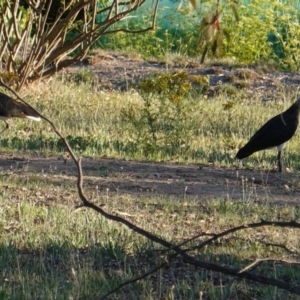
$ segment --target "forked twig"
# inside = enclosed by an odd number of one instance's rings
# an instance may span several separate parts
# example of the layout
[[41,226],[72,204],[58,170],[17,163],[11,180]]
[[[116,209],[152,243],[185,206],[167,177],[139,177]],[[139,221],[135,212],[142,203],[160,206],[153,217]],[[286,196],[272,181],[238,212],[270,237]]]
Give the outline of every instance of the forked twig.
[[111,290],[105,294],[101,296],[102,297],[98,300],[102,300],[104,299],[108,296],[114,293],[122,288],[128,284],[136,282],[149,276],[159,270],[165,267],[169,264],[171,260],[175,259],[178,254],[174,254],[173,257],[174,258],[169,258],[169,261],[167,262],[162,263],[159,265],[153,268],[149,271],[139,276],[137,276],[125,281],[116,287],[116,288]]
[[250,269],[252,269],[252,270],[256,267],[263,262],[272,262],[288,264],[293,265],[300,265],[300,262],[297,261],[283,260],[280,259],[280,260],[272,258],[260,258],[262,259],[257,259],[251,263],[240,270],[239,273],[242,273]]
[[271,221],[261,220],[261,222],[253,223],[246,224],[231,228],[213,236],[213,237],[201,243],[200,244],[190,248],[189,251],[203,248],[203,247],[208,245],[222,237],[241,230],[246,230],[246,229],[262,227],[267,226],[281,227],[281,228],[285,227],[292,228],[296,228],[300,229],[300,223],[297,222],[293,220],[288,222],[275,221]]
[[300,253],[297,249],[293,250],[289,249],[288,247],[283,244],[270,243],[268,242],[258,241],[263,245],[264,245],[268,247],[275,247],[280,248],[291,254],[297,254],[299,255]]

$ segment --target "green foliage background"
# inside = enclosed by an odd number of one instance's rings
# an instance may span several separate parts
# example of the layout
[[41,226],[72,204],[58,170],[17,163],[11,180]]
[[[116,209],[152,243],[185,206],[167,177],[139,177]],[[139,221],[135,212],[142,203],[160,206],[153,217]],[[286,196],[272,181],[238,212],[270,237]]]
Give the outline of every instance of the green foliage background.
[[[299,1],[256,0],[252,0],[245,4],[238,5],[239,22],[236,21],[229,1],[221,1],[220,9],[223,11],[221,27],[230,34],[230,42],[224,39],[223,52],[223,56],[236,59],[239,63],[253,64],[261,62],[263,60],[272,60],[277,62],[281,68],[288,70],[299,70],[300,46]],[[201,51],[197,46],[199,25],[202,19],[207,13],[216,9],[216,1],[204,1],[199,6],[198,12],[192,11],[185,7],[176,11],[176,19],[174,14],[165,15],[163,11],[170,8],[161,8],[157,20],[157,26],[156,30],[134,35],[120,32],[112,35],[107,35],[100,40],[96,47],[102,47],[106,49],[123,50],[134,50],[140,53],[145,57],[162,57],[170,51],[184,55],[195,56],[199,55]],[[138,28],[139,24],[146,21],[145,17],[133,18],[126,22],[127,29],[134,29]]]
[[231,43],[226,45],[225,50],[225,55],[236,58],[239,62],[253,63],[268,59],[273,59],[277,61],[282,68],[294,70],[299,68],[298,61],[300,53],[299,48],[300,29],[299,20],[299,8],[298,1],[290,1],[286,3],[273,0],[263,0],[265,1],[252,0],[246,5],[241,5],[239,8],[240,21],[238,23],[232,22],[230,14],[224,14],[224,23],[231,35]]

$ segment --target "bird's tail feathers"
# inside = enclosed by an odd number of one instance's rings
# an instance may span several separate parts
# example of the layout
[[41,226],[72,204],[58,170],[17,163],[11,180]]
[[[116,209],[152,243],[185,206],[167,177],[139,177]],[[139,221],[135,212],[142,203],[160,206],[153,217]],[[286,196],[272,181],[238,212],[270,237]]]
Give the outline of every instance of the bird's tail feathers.
[[28,106],[23,103],[19,102],[18,103],[22,110],[25,115],[26,118],[37,121],[41,121],[41,117],[35,110]]
[[41,117],[35,116],[33,116],[27,115],[26,118],[36,121],[41,121]]

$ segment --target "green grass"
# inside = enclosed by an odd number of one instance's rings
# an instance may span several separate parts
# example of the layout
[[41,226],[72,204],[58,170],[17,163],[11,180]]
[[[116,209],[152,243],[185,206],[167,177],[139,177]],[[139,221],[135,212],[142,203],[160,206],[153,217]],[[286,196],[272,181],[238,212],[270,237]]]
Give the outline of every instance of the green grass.
[[[12,171],[0,174],[1,191],[0,224],[1,231],[0,246],[0,267],[2,274],[0,289],[0,299],[96,299],[124,281],[149,270],[165,260],[161,247],[120,225],[106,219],[87,209],[73,210],[79,202],[74,183],[24,171],[20,173]],[[201,95],[194,95],[185,99],[189,115],[187,127],[191,128],[192,137],[189,141],[189,147],[173,156],[163,149],[146,156],[133,146],[135,142],[130,124],[125,124],[121,117],[122,110],[131,104],[142,111],[144,103],[137,93],[96,92],[92,85],[74,83],[57,78],[45,84],[39,83],[26,91],[26,99],[54,122],[70,142],[77,154],[97,157],[104,156],[141,160],[189,162],[207,164],[213,161],[216,166],[231,167],[236,164],[234,157],[238,148],[268,119],[287,108],[294,100],[285,87],[273,102],[265,102],[259,96],[249,97],[239,90],[233,95],[223,91],[211,99]],[[130,214],[126,218],[141,227],[173,243],[179,243],[200,232],[217,233],[234,226],[262,220],[300,221],[300,209],[295,206],[260,205],[251,201],[236,202],[219,200],[209,202],[176,198],[134,196],[123,194],[95,193],[95,187],[88,186],[87,193],[95,203],[104,205],[104,209],[109,213]],[[155,273],[149,279],[129,285],[112,295],[108,299],[174,299],[240,299],[241,294],[260,299],[298,299],[296,296],[269,286],[260,285],[186,265],[179,260],[174,262],[167,268]],[[221,239],[198,252],[193,253],[203,260],[240,268],[261,257],[296,260],[299,247],[299,234],[297,230],[268,227],[263,227],[255,230],[248,229]],[[17,154],[21,152],[36,156],[59,155],[66,150],[46,122],[35,122],[13,119],[9,130],[1,136],[1,152]],[[296,283],[300,280],[299,267],[275,263],[263,263],[255,270],[261,274]],[[289,144],[285,156],[285,165],[295,172],[299,170],[299,137],[298,133]],[[248,160],[248,166],[258,169],[270,169],[274,163],[275,152],[258,153]],[[292,253],[270,244],[286,245]],[[189,245],[205,240],[205,235]]]

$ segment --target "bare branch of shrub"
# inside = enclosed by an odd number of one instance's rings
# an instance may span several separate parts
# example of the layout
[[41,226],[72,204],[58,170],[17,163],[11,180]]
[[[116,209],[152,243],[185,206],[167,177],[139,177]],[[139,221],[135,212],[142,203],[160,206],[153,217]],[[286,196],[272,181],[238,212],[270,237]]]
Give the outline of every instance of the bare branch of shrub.
[[[286,251],[287,253],[292,254],[300,254],[300,252],[295,249],[293,250],[287,247],[286,245],[282,244],[272,243],[263,241],[259,239],[256,239],[256,241],[263,245],[267,247],[273,247],[280,248]],[[232,237],[227,237],[226,239],[219,242],[218,240],[218,246],[219,244],[223,245],[229,241],[233,241],[237,239],[242,243],[246,243],[250,240],[245,238],[234,236],[230,236]],[[210,236],[214,235],[215,234],[211,234]],[[200,235],[203,236],[203,235],[204,234]]]
[[167,262],[162,263],[159,265],[153,268],[149,271],[144,273],[144,274],[135,277],[125,281],[118,286],[114,289],[111,290],[105,294],[101,296],[100,300],[102,300],[106,298],[108,296],[114,293],[119,290],[125,286],[129,284],[134,283],[143,279],[147,277],[161,269],[165,267],[169,264],[171,260],[175,259],[178,254],[176,254],[171,257],[173,258],[169,258],[169,261]]
[[260,243],[266,246],[271,247],[275,247],[280,248],[291,254],[300,254],[300,252],[296,249],[292,250],[290,249],[286,246],[282,244],[271,243],[265,242],[260,241]]
[[201,261],[191,256],[185,254],[181,254],[185,262],[198,267],[217,272],[241,278],[268,285],[275,286],[293,293],[300,295],[300,286],[292,283],[260,275],[250,273],[246,271],[240,274],[238,269],[234,268],[225,267],[212,263]]
[[[40,0],[37,7],[32,1],[26,1],[27,6],[23,6],[17,1],[6,1],[0,8],[0,16],[2,21],[0,25],[0,36],[2,43],[0,47],[0,54],[1,68],[7,72],[19,76],[15,83],[17,91],[27,82],[31,82],[44,77],[49,77],[60,70],[69,66],[83,59],[92,45],[103,35],[110,34],[120,31],[131,33],[136,33],[143,32],[154,29],[158,4],[158,0],[155,0],[153,8],[150,15],[147,9],[147,13],[151,21],[151,25],[142,24],[140,30],[130,30],[118,22],[134,11],[138,10],[142,6],[149,0],[131,1],[118,3],[118,0],[114,0],[106,4],[98,0],[90,0],[80,1],[70,0],[61,6],[54,19],[50,19],[53,15],[52,1]],[[118,23],[118,29],[110,30],[111,26]]]
[[[261,222],[253,223],[246,224],[231,228],[218,234],[216,234],[211,238],[201,243],[200,244],[189,249],[189,251],[197,249],[199,250],[205,246],[210,244],[220,238],[228,235],[235,232],[242,230],[267,226],[271,226],[284,228],[285,227],[292,228],[296,228],[300,229],[300,223],[297,222],[293,220],[288,222],[272,221],[261,220]],[[201,237],[201,234],[197,235]]]

